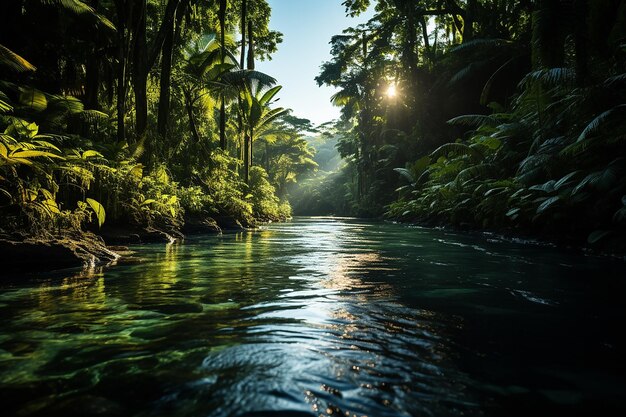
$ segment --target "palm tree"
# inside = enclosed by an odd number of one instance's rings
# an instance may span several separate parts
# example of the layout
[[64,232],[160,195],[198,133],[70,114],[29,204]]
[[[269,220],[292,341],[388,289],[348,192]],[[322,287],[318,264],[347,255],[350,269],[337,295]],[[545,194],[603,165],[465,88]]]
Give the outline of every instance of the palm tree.
[[[220,0],[219,7],[219,13],[220,39],[220,62],[223,66],[226,56],[225,37],[225,24],[227,5],[227,0]],[[220,101],[220,116],[219,120],[220,142],[220,146],[222,150],[226,150],[227,143],[226,142],[226,119],[225,98],[223,94]]]
[[242,105],[240,109],[243,123],[244,131],[243,158],[244,162],[244,182],[249,183],[249,171],[252,164],[252,145],[254,140],[264,134],[271,126],[271,122],[282,116],[288,114],[289,110],[279,107],[274,109],[270,108],[271,101],[280,90],[282,86],[277,86],[265,91],[262,86],[257,85],[254,87],[245,86],[241,93],[241,101]]

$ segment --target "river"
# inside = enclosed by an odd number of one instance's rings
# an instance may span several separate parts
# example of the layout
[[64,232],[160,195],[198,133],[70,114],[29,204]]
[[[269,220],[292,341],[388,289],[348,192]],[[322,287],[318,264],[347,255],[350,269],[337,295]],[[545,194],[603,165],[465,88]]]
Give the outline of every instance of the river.
[[72,270],[0,280],[0,399],[4,416],[369,416],[603,416],[626,415],[625,345],[622,338],[626,324],[624,261],[584,256],[578,252],[484,236],[351,219],[300,218],[288,223],[271,225],[254,232],[199,237],[178,245],[144,245],[133,248],[144,261],[85,271]]

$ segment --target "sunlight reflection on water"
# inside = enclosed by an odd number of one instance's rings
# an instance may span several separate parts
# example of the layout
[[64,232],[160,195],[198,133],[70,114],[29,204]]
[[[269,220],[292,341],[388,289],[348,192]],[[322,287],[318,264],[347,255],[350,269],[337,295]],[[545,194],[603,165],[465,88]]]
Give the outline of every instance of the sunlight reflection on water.
[[[146,261],[83,272],[59,272],[7,285],[0,293],[0,398],[9,415],[38,416],[161,416],[314,415],[319,416],[522,415],[548,409],[555,415],[570,415],[573,409],[565,401],[583,410],[601,402],[608,411],[623,409],[618,389],[625,387],[620,369],[614,367],[623,352],[618,330],[624,323],[624,287],[611,279],[620,276],[621,266],[605,260],[586,259],[551,248],[530,247],[498,240],[349,219],[314,218],[269,226],[255,232],[198,238],[183,245],[149,245],[135,248]],[[599,287],[585,278],[602,270],[607,280]],[[577,369],[599,389],[582,382]],[[587,332],[583,341],[576,333],[581,327]]]

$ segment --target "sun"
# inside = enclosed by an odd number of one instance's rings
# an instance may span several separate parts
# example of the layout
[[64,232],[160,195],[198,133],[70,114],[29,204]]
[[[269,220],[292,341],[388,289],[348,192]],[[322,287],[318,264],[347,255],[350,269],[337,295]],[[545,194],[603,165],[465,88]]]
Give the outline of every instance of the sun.
[[390,84],[387,89],[386,94],[388,98],[394,98],[397,96],[397,92],[396,85],[394,84]]

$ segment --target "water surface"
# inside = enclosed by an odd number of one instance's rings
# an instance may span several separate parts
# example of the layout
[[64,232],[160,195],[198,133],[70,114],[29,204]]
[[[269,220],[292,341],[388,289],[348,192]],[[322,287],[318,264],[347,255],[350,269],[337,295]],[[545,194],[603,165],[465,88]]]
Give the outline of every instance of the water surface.
[[93,271],[68,271],[2,280],[0,291],[0,397],[4,415],[35,416],[369,416],[431,416],[624,415],[626,384],[622,335],[626,326],[624,262],[597,258],[548,247],[509,242],[494,238],[350,219],[304,218],[253,232],[196,238],[181,245],[147,245],[134,248],[145,261]]

